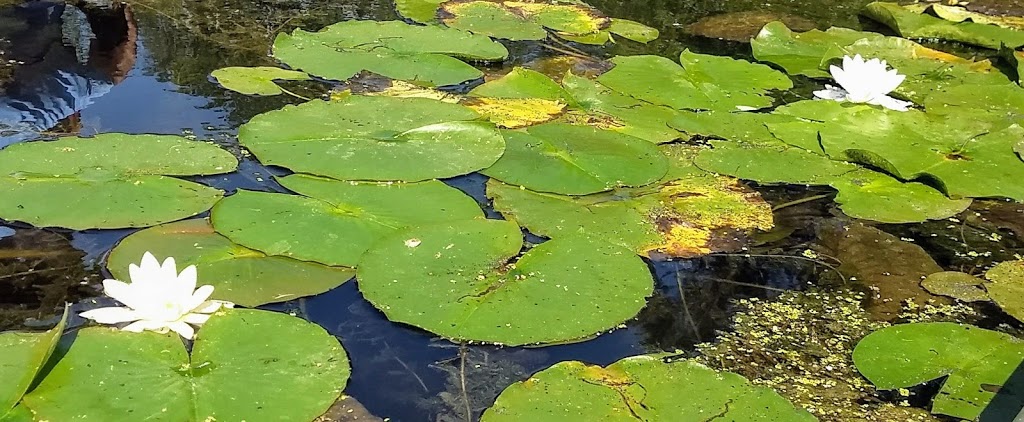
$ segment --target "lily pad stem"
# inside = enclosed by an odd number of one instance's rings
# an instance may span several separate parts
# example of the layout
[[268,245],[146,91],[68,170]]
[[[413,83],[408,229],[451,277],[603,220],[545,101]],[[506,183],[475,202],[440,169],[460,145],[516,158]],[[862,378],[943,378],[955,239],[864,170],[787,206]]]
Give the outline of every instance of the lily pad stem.
[[307,101],[311,101],[311,99],[300,95],[290,91],[282,87],[278,86],[278,87],[281,91],[294,97],[300,99]]
[[827,194],[823,194],[811,196],[787,202],[776,206],[772,208],[773,213],[774,212],[784,208],[801,204],[814,201],[820,199],[827,198],[833,195],[835,193],[829,193]]

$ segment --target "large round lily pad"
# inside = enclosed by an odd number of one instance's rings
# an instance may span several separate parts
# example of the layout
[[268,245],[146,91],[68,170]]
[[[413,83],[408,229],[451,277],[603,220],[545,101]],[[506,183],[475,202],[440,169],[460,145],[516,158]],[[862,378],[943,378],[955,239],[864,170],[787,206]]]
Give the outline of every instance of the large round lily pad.
[[577,197],[535,192],[491,180],[487,186],[487,193],[494,201],[495,209],[529,229],[531,233],[557,239],[570,234],[582,234],[624,246],[641,255],[656,253],[680,257],[691,257],[716,252],[740,250],[746,235],[756,230],[769,230],[773,225],[772,208],[755,192],[739,184],[737,180],[723,176],[695,175],[663,183],[651,188],[628,189]]
[[496,163],[482,172],[487,175],[507,183],[519,185],[533,190],[573,195],[582,195],[599,192],[622,186],[641,186],[654,182],[666,173],[668,167],[667,160],[654,145],[641,139],[611,131],[559,123],[548,123],[528,128],[524,131],[503,131],[507,145],[505,153]]
[[773,104],[773,99],[767,95],[769,90],[784,90],[793,87],[792,82],[786,75],[767,66],[720,56],[698,54],[686,50],[680,56],[680,64],[660,56],[621,56],[611,59],[616,67],[597,78],[599,82],[617,91],[654,104],[667,106],[677,109],[692,109],[733,111],[739,108],[762,108]]
[[128,281],[130,277],[128,270],[130,264],[137,262],[146,251],[151,252],[159,259],[174,257],[179,267],[196,264],[200,285],[208,284],[215,287],[212,298],[228,301],[248,307],[254,307],[268,303],[281,302],[325,292],[354,277],[354,271],[347,268],[326,266],[279,256],[268,256],[260,252],[234,243],[216,232],[206,219],[194,219],[157,226],[136,232],[122,240],[109,255],[106,266],[115,279]]
[[912,6],[902,6],[898,3],[882,2],[875,2],[866,6],[863,12],[867,16],[888,26],[902,36],[909,38],[925,38],[942,39],[970,44],[993,49],[997,49],[1004,45],[1011,48],[1016,48],[1024,46],[1024,31],[971,21],[954,22],[923,13],[922,9],[915,10]]
[[22,412],[14,409],[22,397],[28,390],[39,373],[47,362],[57,345],[65,328],[67,311],[57,325],[44,333],[6,332],[0,334],[0,379],[4,380],[0,385],[0,421],[11,419],[17,421],[17,414]]
[[214,145],[174,136],[154,135],[132,135],[113,133],[89,138],[67,138],[52,142],[32,142],[13,145],[0,152],[0,219],[23,221],[39,227],[52,226],[73,229],[143,227],[185,218],[208,210],[223,195],[220,190],[169,176],[183,176],[227,173],[236,170],[237,161],[231,154]]
[[1006,334],[953,323],[916,323],[891,326],[872,333],[858,343],[853,354],[853,360],[858,370],[879,389],[886,390],[911,387],[947,376],[932,405],[932,412],[974,421],[992,401],[998,390],[1006,405],[1016,410],[1002,418],[996,417],[991,420],[1011,420],[1024,403],[1024,395],[1018,387],[1009,388],[1008,379],[1024,361],[1024,342]]
[[779,394],[765,387],[755,386],[741,376],[730,372],[718,372],[691,360],[669,361],[664,356],[646,355],[626,358],[604,367],[573,361],[560,362],[506,388],[481,418],[481,422],[505,422],[532,421],[536,422],[575,421],[627,422],[644,421],[699,422],[713,420],[755,422],[808,422],[818,420],[805,410],[796,408]]
[[532,248],[519,259],[509,263],[522,248],[522,233],[514,222],[477,219],[411,228],[386,237],[366,252],[357,271],[360,289],[365,297],[393,321],[414,325],[447,338],[517,345],[573,341],[583,339],[613,328],[637,314],[653,290],[651,275],[643,261],[628,249],[597,239],[580,236],[561,237]]
[[279,255],[331,265],[356,266],[365,250],[382,237],[404,227],[437,222],[469,219],[482,216],[482,211],[472,198],[438,181],[394,184],[366,182],[344,182],[304,175],[292,175],[277,179],[283,186],[303,196],[242,190],[218,203],[213,209],[211,219],[215,230],[235,242],[271,255]]
[[484,73],[457,58],[488,61],[501,61],[509,55],[506,48],[485,36],[443,27],[410,25],[400,21],[348,20],[331,25],[318,32],[308,32],[298,29],[291,34],[281,33],[274,41],[273,55],[290,66],[321,77],[338,80],[346,80],[365,70],[391,78],[435,86],[455,84],[482,77]]
[[502,136],[490,123],[471,121],[480,117],[475,112],[463,106],[424,98],[403,98],[351,95],[339,101],[314,101],[258,115],[239,129],[239,140],[265,164],[287,167],[294,171],[315,174],[345,180],[395,180],[414,181],[457,176],[488,167],[502,155],[505,145]]
[[232,309],[214,315],[199,331],[190,358],[178,335],[164,335],[151,332],[135,333],[97,327],[80,330],[70,347],[36,389],[25,397],[24,402],[41,421],[150,419],[177,422],[262,420],[308,422],[325,412],[340,395],[350,373],[348,359],[338,340],[316,325],[286,314],[259,310]]

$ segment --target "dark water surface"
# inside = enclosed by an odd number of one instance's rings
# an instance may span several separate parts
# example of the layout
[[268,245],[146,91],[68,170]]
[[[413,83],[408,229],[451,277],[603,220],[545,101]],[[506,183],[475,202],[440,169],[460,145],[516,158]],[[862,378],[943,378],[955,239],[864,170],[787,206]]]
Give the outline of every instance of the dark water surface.
[[[110,8],[67,6],[37,2],[29,4],[0,0],[0,99],[34,101],[43,117],[60,121],[55,128],[40,128],[52,134],[93,134],[107,132],[182,134],[214,141],[237,153],[236,127],[256,115],[295,101],[287,96],[255,98],[229,92],[210,82],[209,72],[220,67],[274,64],[267,54],[274,33],[298,27],[312,30],[343,19],[396,19],[391,2],[378,0],[147,0]],[[505,386],[556,362],[571,359],[606,365],[626,356],[661,350],[691,350],[695,343],[713,340],[715,330],[726,327],[733,298],[769,297],[784,289],[802,288],[830,275],[828,270],[804,259],[731,256],[715,256],[701,259],[651,263],[659,283],[648,307],[627,327],[582,343],[533,349],[468,346],[466,382],[474,412],[482,411]],[[376,415],[400,422],[464,420],[457,372],[460,347],[419,330],[390,322],[361,297],[353,281],[326,294],[277,306],[313,320],[341,339],[352,360],[353,374],[346,391]],[[0,225],[0,329],[46,327],[61,303],[95,296],[103,255],[130,230],[72,232]],[[725,0],[590,0],[593,5],[612,16],[636,20],[661,29],[661,38],[647,46],[629,42],[605,48],[579,47],[596,56],[620,54],[658,54],[674,57],[686,47],[701,52],[746,56],[748,45],[690,35],[686,26],[706,17],[729,12],[759,11],[798,17],[822,28],[834,25],[861,27],[855,13],[866,0]],[[751,252],[794,255],[815,238],[809,222],[832,217],[827,203],[812,203],[777,214],[778,223],[795,231],[784,240],[764,244]],[[239,188],[284,192],[269,176],[282,173],[241,154],[240,172],[197,180],[231,192]],[[25,98],[34,88],[60,77],[85,83],[89,104],[55,106],[46,102],[60,99]],[[61,25],[85,17],[98,29],[91,49],[62,39]],[[555,53],[532,44],[515,45],[509,67]],[[482,176],[471,175],[448,181],[485,204]],[[806,189],[763,189],[765,197],[776,204],[809,194]],[[944,228],[914,225],[893,227],[890,231],[901,236],[925,237]],[[938,254],[943,267],[978,265],[976,260]],[[319,96],[327,89],[295,84],[287,87],[306,96]],[[16,133],[0,133],[0,147],[17,140]],[[0,128],[13,124],[0,113]],[[947,246],[935,243],[929,250],[947,250]]]

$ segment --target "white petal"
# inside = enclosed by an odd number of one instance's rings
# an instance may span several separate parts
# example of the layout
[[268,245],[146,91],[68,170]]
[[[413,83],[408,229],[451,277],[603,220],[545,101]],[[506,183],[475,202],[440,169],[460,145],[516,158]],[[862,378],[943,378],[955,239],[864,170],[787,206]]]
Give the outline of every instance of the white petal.
[[832,100],[839,101],[844,101],[848,93],[844,90],[830,85],[825,85],[826,89],[822,90],[814,91],[815,97],[822,99]]
[[188,323],[181,321],[176,321],[168,324],[168,328],[174,331],[186,339],[191,339],[195,336],[195,331]]
[[892,70],[885,73],[883,77],[880,77],[877,86],[877,90],[878,94],[884,95],[894,90],[905,80],[906,76],[898,74],[896,70]]
[[198,306],[192,309],[191,312],[195,313],[199,313],[208,314],[213,313],[217,311],[223,307],[229,307],[225,306],[224,302],[215,300],[209,300],[204,302]]
[[212,294],[215,288],[211,285],[204,285],[195,290],[191,297],[183,304],[182,308],[187,311],[191,311],[203,305]]
[[874,99],[871,104],[879,105],[888,109],[899,111],[908,111],[908,107],[914,103],[900,100],[887,96],[881,96]]
[[172,284],[178,282],[178,273],[175,260],[173,257],[167,257],[161,266],[159,278],[161,283],[165,283]]
[[163,321],[140,320],[126,326],[121,330],[126,331],[139,333],[145,330],[153,331],[161,333],[165,333],[169,331],[168,323]]
[[176,285],[179,290],[180,297],[184,300],[193,296],[193,292],[196,290],[197,278],[197,270],[194,265],[190,265],[181,271],[181,273],[177,275],[176,281]]
[[132,283],[139,283],[143,284],[155,282],[159,277],[160,269],[160,265],[154,255],[147,251],[145,252],[139,266],[131,263],[129,266],[129,273]]
[[140,318],[136,312],[130,308],[120,307],[103,307],[80,313],[80,316],[97,322],[103,324],[116,324],[126,322],[135,321]]
[[195,325],[200,325],[205,324],[211,316],[207,314],[192,313],[185,315],[182,319],[184,322]]
[[139,286],[133,287],[128,284],[118,280],[112,279],[105,279],[103,282],[104,289],[103,290],[104,294],[126,305],[134,307],[131,303],[135,301],[136,290],[137,292]]

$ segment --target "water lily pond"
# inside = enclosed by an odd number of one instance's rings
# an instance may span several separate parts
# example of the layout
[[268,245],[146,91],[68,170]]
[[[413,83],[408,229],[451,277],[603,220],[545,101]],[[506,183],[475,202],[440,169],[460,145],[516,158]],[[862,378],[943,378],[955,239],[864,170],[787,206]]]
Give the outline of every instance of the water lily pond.
[[396,421],[1024,421],[1024,14],[1019,3],[1004,1],[889,3],[866,0],[706,1],[557,0],[109,1],[0,0],[0,421]]

